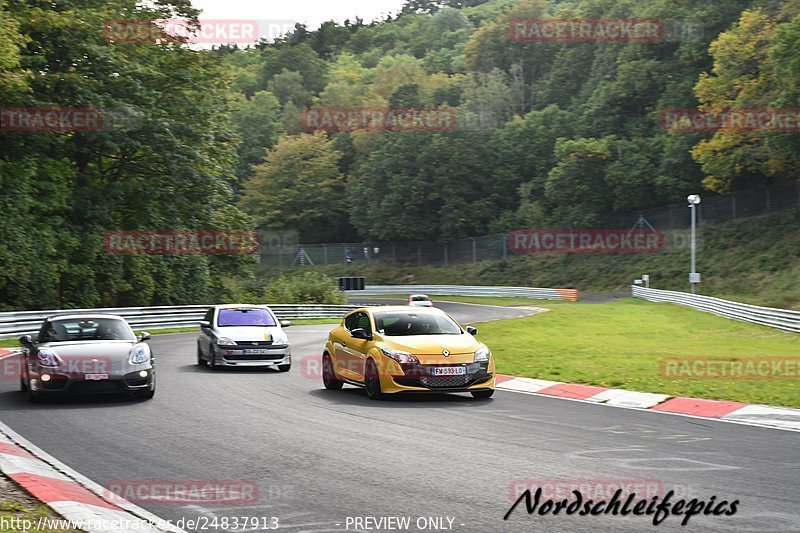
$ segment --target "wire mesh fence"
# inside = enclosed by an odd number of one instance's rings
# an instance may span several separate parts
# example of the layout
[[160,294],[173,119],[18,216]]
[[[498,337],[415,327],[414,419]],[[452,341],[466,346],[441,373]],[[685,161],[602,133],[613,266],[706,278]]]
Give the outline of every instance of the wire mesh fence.
[[[515,254],[511,233],[498,233],[490,235],[457,239],[445,242],[413,241],[384,243],[378,242],[303,244],[294,239],[279,240],[268,246],[262,245],[260,253],[260,265],[282,268],[302,266],[344,264],[360,264],[374,262],[399,263],[413,265],[445,265],[480,262],[485,260],[506,258]],[[800,183],[765,189],[742,191],[723,196],[705,196],[698,212],[699,227],[706,223],[722,223],[800,207]],[[686,203],[677,203],[659,207],[606,216],[601,226],[591,229],[601,231],[637,229],[647,231],[657,231],[663,234],[663,251],[688,250],[689,242],[690,213]],[[702,234],[700,230],[698,247],[702,247]]]

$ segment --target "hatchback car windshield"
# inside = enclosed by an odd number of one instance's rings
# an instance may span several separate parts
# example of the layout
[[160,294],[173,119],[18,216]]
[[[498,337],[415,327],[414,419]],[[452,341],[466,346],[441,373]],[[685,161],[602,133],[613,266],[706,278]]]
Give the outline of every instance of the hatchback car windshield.
[[39,337],[39,342],[97,341],[102,340],[114,340],[135,341],[136,337],[131,329],[123,320],[103,318],[84,319],[74,318],[76,319],[53,320],[45,323]]
[[389,336],[436,335],[457,335],[462,334],[461,327],[445,314],[423,311],[419,312],[413,311],[387,311],[374,314],[377,332]]
[[244,308],[242,309],[221,309],[219,313],[218,322],[218,327],[233,327],[240,326],[269,327],[276,326],[275,320],[271,313],[265,309]]

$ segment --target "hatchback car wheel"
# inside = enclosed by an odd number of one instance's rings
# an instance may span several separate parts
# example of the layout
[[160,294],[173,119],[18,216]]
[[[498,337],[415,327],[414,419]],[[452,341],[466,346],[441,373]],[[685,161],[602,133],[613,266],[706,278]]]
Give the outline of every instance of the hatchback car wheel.
[[202,351],[198,343],[197,350],[197,365],[202,366],[206,365],[208,363],[203,359],[202,355]]
[[375,365],[374,361],[370,360],[367,364],[365,374],[365,387],[368,397],[374,400],[380,399],[384,396],[381,390],[380,379],[377,368]]
[[323,383],[326,389],[331,390],[340,390],[343,386],[343,382],[336,377],[332,362],[330,356],[327,354],[323,354]]
[[209,353],[208,367],[212,370],[215,370],[219,368],[216,362],[214,349],[215,348],[211,347]]

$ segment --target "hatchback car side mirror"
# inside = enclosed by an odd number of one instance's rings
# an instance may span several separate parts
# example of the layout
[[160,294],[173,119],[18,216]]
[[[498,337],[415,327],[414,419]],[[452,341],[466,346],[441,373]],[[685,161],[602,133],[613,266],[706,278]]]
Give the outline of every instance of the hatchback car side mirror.
[[209,328],[211,325],[212,324],[208,321],[202,321],[199,324],[201,329],[202,328]]
[[151,334],[145,331],[144,331],[139,334],[138,338],[139,342],[143,342],[148,340],[151,339]]
[[372,336],[368,334],[366,330],[362,328],[356,328],[351,331],[351,336],[354,338],[365,340],[371,340]]
[[20,337],[19,338],[19,343],[24,346],[30,346],[33,344],[33,340],[31,336],[32,335],[24,335]]
[[281,327],[286,328],[286,327],[290,327],[292,324],[293,323],[289,320],[281,320],[280,323]]
[[478,331],[475,327],[471,326],[467,326],[466,329],[467,332],[472,335],[475,336],[477,335]]

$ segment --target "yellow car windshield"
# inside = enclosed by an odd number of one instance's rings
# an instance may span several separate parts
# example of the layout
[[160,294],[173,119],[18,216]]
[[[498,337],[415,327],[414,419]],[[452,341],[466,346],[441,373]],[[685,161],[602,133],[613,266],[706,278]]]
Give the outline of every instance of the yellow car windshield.
[[461,327],[446,315],[442,313],[407,311],[387,311],[374,314],[377,332],[383,335],[390,336],[435,335],[459,335],[463,333]]

